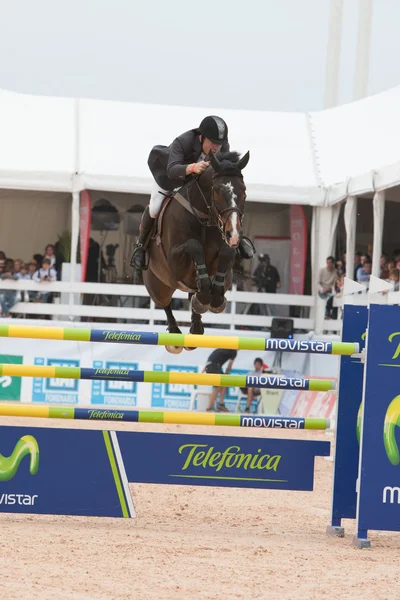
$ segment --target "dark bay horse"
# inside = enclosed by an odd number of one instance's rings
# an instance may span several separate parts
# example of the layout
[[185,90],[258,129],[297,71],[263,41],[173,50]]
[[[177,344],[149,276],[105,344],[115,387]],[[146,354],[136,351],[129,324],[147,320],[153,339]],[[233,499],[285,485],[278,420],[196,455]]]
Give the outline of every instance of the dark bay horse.
[[[165,200],[147,249],[149,260],[147,270],[143,271],[143,280],[149,294],[156,306],[164,308],[168,323],[167,329],[171,333],[181,333],[171,309],[171,299],[176,289],[188,292],[192,311],[190,334],[204,334],[204,329],[200,315],[208,310],[215,313],[223,312],[226,306],[225,291],[230,288],[232,281],[232,268],[236,250],[241,239],[246,193],[242,172],[249,160],[249,151],[241,159],[235,151],[219,155],[209,154],[210,166],[202,175],[186,184],[170,198]],[[166,346],[168,352],[177,353],[182,352],[182,347]]]

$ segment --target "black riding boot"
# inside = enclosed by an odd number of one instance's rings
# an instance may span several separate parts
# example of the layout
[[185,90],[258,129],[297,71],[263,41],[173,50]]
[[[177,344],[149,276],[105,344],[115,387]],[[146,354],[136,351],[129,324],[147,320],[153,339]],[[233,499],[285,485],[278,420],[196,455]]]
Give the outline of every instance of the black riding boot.
[[140,230],[139,236],[136,244],[131,258],[130,265],[137,270],[146,270],[146,254],[145,250],[143,246],[150,232],[155,220],[150,216],[149,211],[149,206],[147,206],[142,214]]
[[240,256],[245,259],[252,259],[255,254],[255,248],[252,242],[248,237],[242,236],[242,238],[239,244],[238,249]]

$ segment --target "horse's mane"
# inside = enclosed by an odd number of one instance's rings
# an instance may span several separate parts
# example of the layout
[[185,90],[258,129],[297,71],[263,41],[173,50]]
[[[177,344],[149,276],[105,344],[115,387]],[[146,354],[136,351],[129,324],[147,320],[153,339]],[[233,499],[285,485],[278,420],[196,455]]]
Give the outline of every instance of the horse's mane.
[[230,163],[234,163],[238,162],[240,158],[240,154],[238,152],[234,151],[227,151],[229,152],[221,153],[217,153],[217,157],[220,162],[225,161],[229,161]]

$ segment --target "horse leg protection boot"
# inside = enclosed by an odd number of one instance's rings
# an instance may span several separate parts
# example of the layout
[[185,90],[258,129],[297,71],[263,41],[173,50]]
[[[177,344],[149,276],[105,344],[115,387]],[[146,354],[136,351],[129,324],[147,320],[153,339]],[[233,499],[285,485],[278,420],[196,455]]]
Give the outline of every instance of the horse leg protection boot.
[[240,242],[238,249],[240,256],[245,259],[252,259],[255,254],[255,248],[251,240],[247,237],[243,236]]
[[150,216],[149,210],[149,206],[147,206],[142,214],[139,237],[135,246],[130,263],[131,266],[138,270],[146,270],[146,254],[145,250],[143,246],[153,226],[155,219]]

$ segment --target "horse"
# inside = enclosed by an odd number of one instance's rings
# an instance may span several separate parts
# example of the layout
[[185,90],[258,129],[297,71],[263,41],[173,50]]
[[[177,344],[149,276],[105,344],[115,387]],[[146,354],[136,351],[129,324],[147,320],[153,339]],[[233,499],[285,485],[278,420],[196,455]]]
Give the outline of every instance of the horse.
[[[142,275],[144,284],[151,298],[157,306],[163,308],[167,317],[167,331],[171,333],[181,333],[172,311],[171,302],[175,290],[187,291],[191,307],[191,334],[205,334],[201,315],[207,311],[222,313],[226,306],[225,292],[230,288],[232,281],[232,268],[236,251],[241,239],[246,189],[242,173],[249,160],[249,151],[241,158],[236,151],[218,155],[211,153],[209,157],[210,165],[202,174],[165,198],[160,212],[147,244],[148,264]],[[167,351],[177,354],[183,351],[182,347],[166,346]]]

